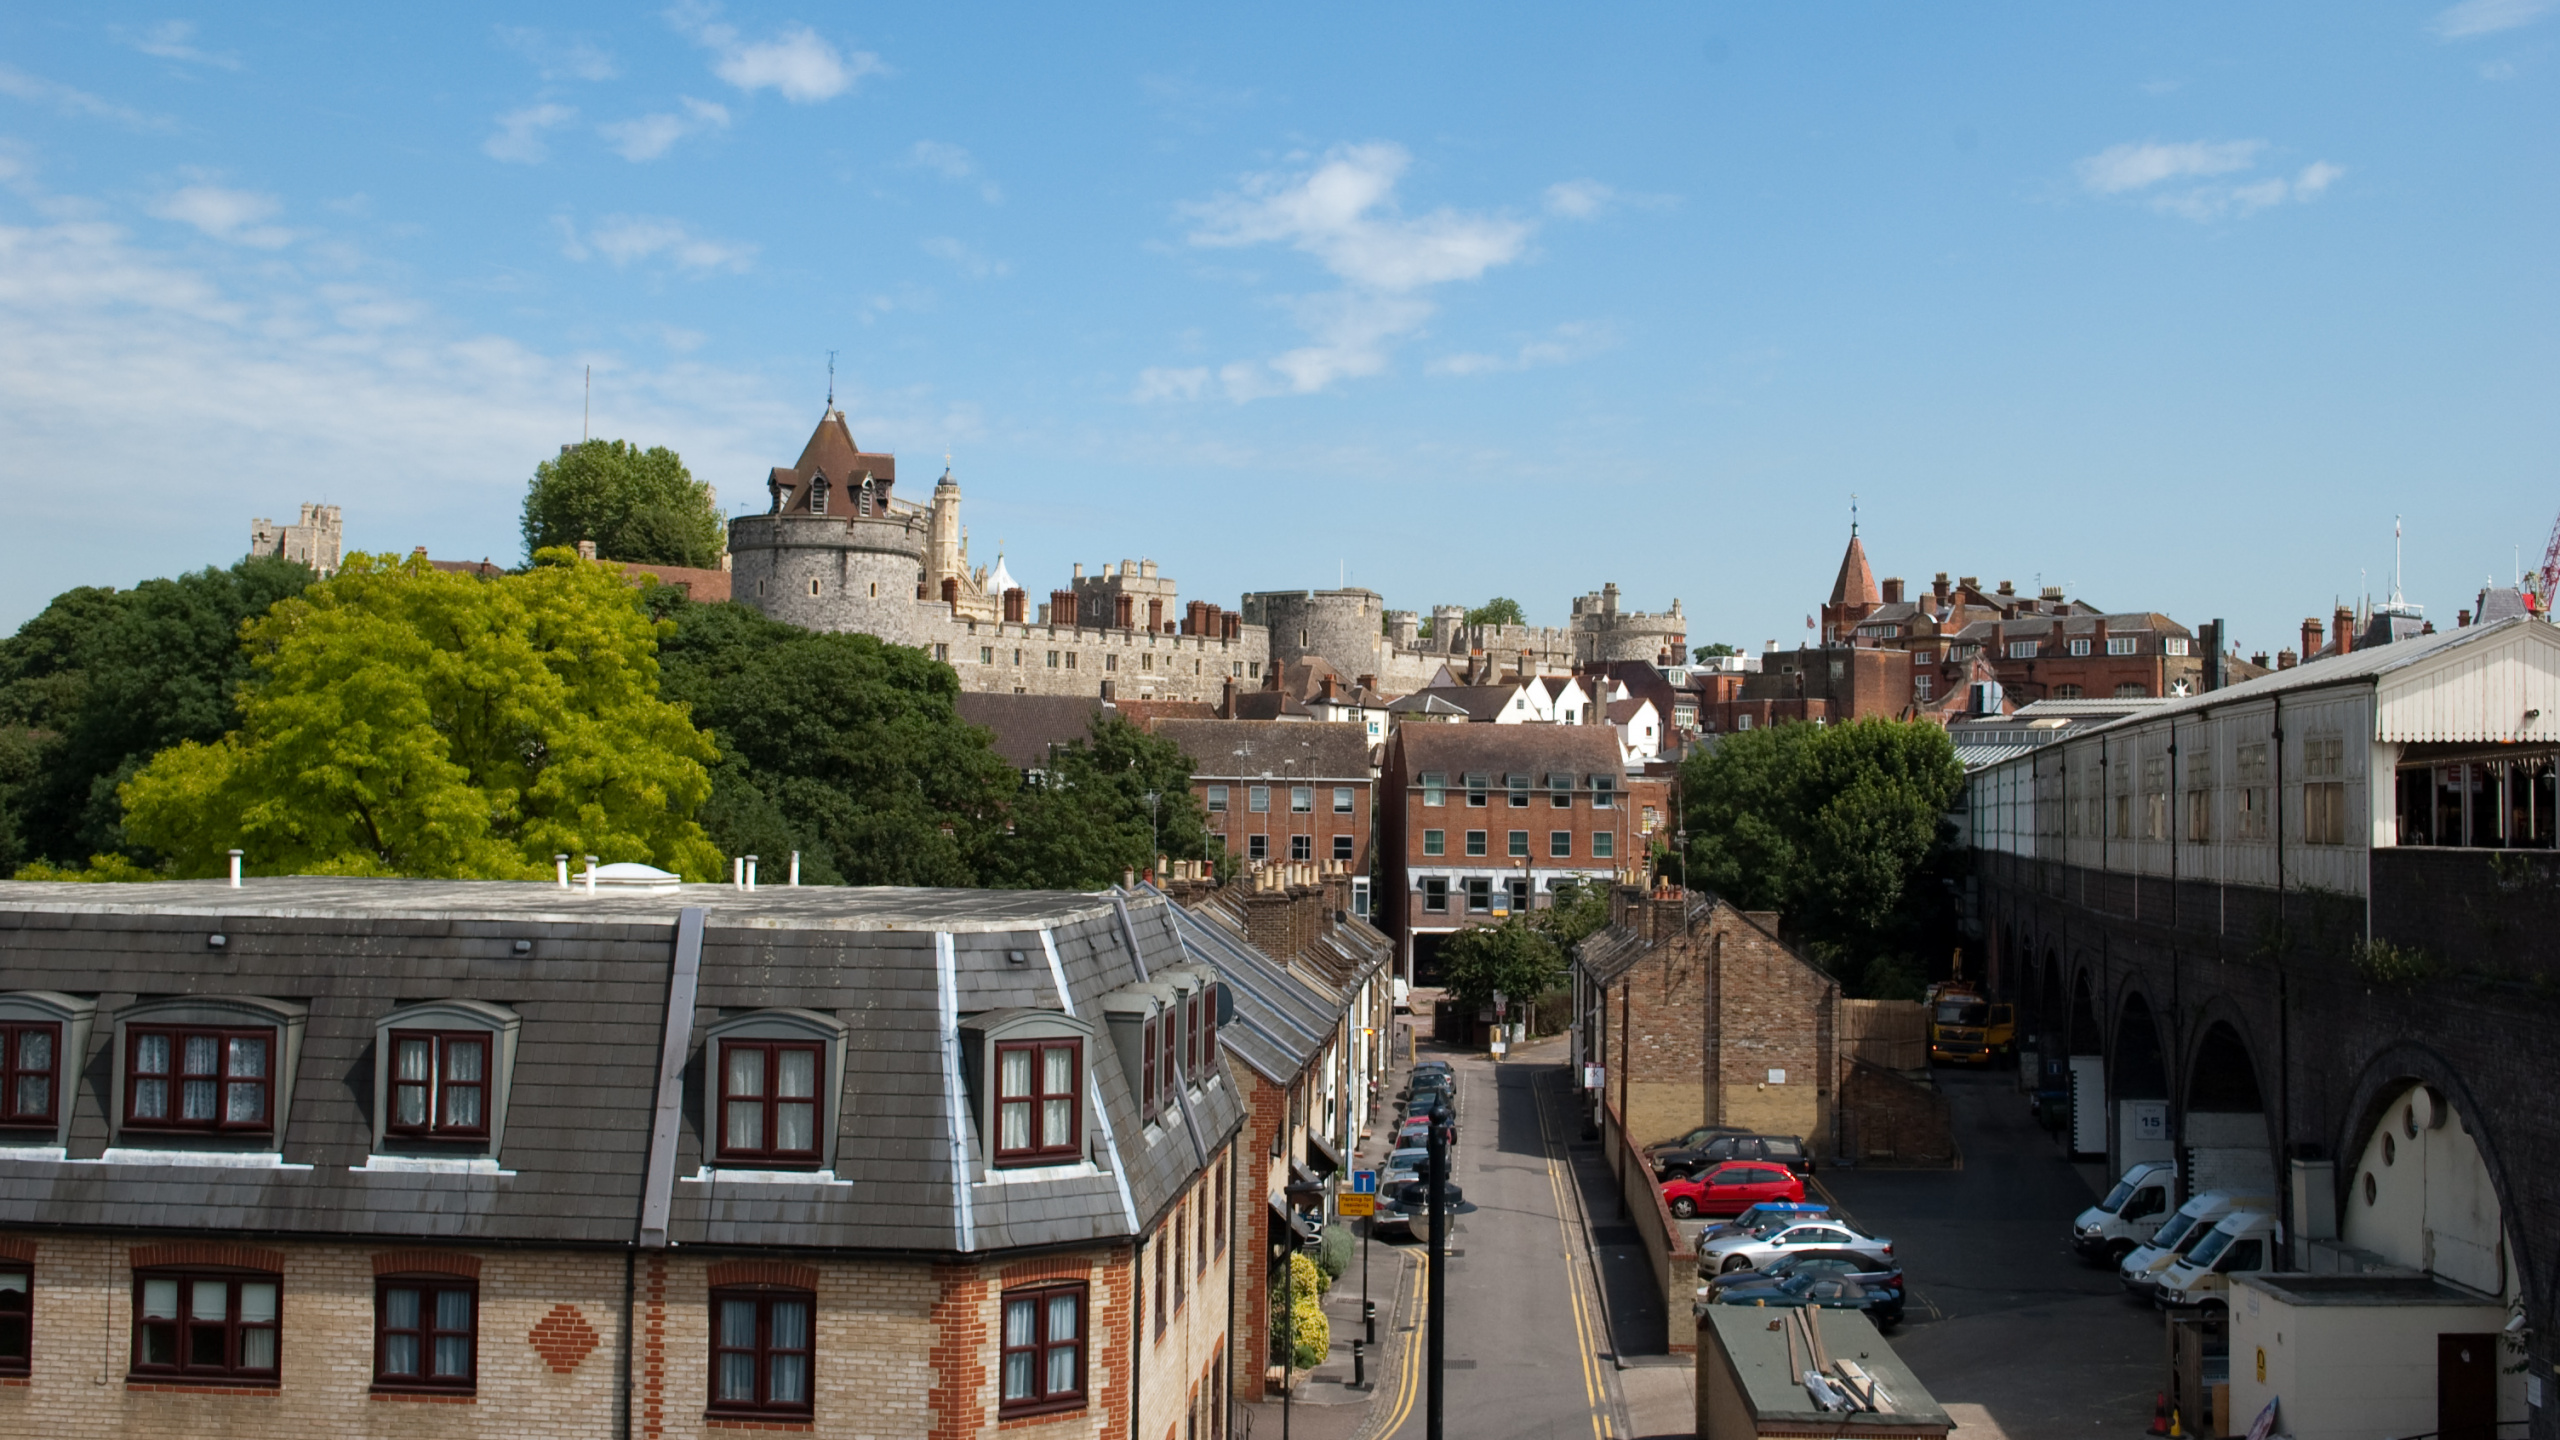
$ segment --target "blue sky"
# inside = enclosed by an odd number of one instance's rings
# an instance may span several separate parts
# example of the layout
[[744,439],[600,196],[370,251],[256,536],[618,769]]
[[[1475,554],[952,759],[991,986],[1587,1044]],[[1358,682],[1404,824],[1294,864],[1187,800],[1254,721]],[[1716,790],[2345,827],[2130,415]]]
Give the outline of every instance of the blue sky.
[[2407,590],[2441,619],[2539,555],[2559,506],[2560,0],[2435,5],[1340,8],[846,7],[12,7],[0,17],[0,485],[10,510],[0,621],[14,626],[56,592],[236,559],[252,516],[341,503],[352,547],[513,558],[521,490],[534,462],[580,432],[581,370],[593,366],[595,433],[675,446],[735,509],[796,454],[824,401],[828,351],[857,438],[899,453],[912,492],[954,456],[976,555],[1043,593],[1074,563],[1154,557],[1197,598],[1350,579],[1411,608],[1512,594],[1543,624],[1610,579],[1645,609],[1683,600],[1695,640],[1796,643],[1835,569],[1854,492],[1878,573],[2058,583],[2099,604],[2231,620],[2245,649],[2281,646],[2302,617],[2389,582],[2393,514],[2407,515]]

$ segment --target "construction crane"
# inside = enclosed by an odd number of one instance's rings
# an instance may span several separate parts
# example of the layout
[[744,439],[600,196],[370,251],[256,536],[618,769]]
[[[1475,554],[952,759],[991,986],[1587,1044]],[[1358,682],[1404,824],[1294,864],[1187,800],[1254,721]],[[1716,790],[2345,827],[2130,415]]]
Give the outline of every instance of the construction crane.
[[2550,612],[2555,591],[2560,591],[2560,519],[2556,519],[2537,578],[2538,608],[2547,616]]

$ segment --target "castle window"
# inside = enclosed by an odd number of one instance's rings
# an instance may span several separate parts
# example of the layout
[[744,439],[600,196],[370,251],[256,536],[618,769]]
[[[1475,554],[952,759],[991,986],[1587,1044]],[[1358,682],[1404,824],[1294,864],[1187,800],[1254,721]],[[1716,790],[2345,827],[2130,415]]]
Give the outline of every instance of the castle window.
[[1046,652],[1047,662],[1047,668],[1054,669],[1061,668],[1061,652],[1054,650]]
[[879,587],[877,582],[871,582],[869,586],[869,594],[870,598],[878,598],[879,592]]
[[994,664],[994,651],[992,647],[981,647],[979,653],[979,664]]
[[829,483],[822,474],[812,480],[809,491],[809,509],[811,514],[823,514],[827,512]]
[[948,643],[938,643],[933,647],[934,659],[939,662],[948,663],[950,659]]
[[1077,652],[1069,651],[1065,653],[1065,669],[1074,670],[1078,668],[1078,659]]
[[809,582],[809,594],[814,597],[821,594],[821,581],[813,577]]

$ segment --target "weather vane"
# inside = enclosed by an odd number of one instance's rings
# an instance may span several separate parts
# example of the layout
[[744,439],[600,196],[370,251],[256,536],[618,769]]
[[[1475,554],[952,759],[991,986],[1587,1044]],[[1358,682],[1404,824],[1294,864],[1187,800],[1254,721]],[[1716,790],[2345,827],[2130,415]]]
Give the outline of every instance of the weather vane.
[[828,376],[827,407],[831,412],[834,408],[835,360],[837,351],[831,349],[828,353]]

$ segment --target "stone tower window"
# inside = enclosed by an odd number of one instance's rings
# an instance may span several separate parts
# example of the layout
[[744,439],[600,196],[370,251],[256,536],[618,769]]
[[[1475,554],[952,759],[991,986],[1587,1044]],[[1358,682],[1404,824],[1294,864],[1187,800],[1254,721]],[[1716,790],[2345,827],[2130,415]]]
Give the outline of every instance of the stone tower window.
[[809,594],[814,597],[819,595],[821,591],[821,582],[814,578],[809,581]]
[[812,480],[809,492],[809,508],[811,514],[826,514],[827,510],[829,483],[821,473]]

